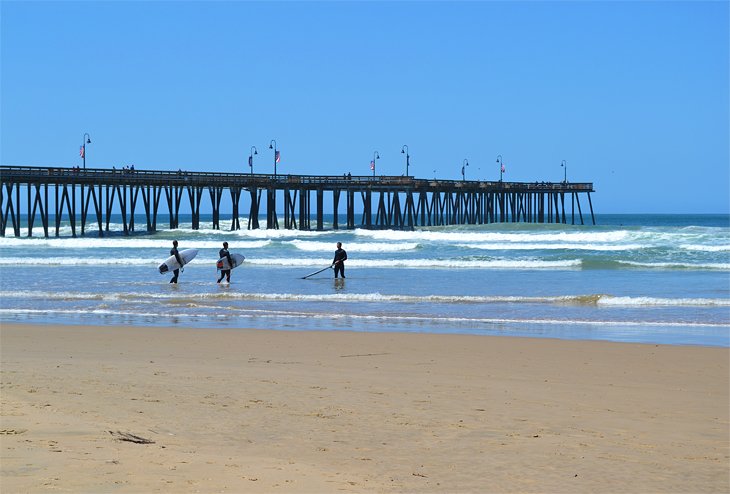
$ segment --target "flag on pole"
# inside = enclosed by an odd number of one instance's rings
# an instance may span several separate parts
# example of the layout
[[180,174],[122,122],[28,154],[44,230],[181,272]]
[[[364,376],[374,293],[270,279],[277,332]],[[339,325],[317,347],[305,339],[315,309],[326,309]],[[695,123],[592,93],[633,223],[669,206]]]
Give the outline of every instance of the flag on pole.
[[248,166],[251,167],[252,167],[252,156],[249,156],[248,159]]
[[84,158],[85,154],[85,147],[83,144],[80,148],[79,154],[81,158]]
[[501,172],[504,173],[505,171],[505,167],[502,163],[501,168]]
[[277,150],[275,153],[275,162],[278,163],[280,162],[280,151]]
[[373,160],[371,160],[370,165],[370,170],[374,171],[375,169],[375,161]]

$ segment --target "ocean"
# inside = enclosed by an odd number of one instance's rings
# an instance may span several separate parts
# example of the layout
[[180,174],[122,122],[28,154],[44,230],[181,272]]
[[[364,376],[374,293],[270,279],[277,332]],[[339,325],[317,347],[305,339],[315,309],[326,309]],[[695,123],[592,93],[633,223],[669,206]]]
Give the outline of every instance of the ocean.
[[[211,217],[202,216],[200,230],[192,230],[190,217],[181,216],[179,229],[123,235],[121,220],[110,225],[110,233],[100,238],[94,230],[74,239],[67,224],[61,226],[60,237],[0,237],[0,322],[223,328],[262,328],[282,330],[330,330],[468,334],[730,347],[730,215],[596,215],[597,225],[524,224],[520,223],[419,228],[412,231],[364,230],[291,231],[266,229],[229,231],[230,220],[222,219],[221,230],[213,230]],[[179,249],[199,248],[199,255],[181,272],[178,285],[168,284],[171,274],[159,275],[157,266],[168,257],[173,238],[179,240]],[[245,255],[244,265],[232,271],[231,284],[217,284],[216,260],[223,241],[227,241],[231,252]],[[347,252],[346,280],[334,280],[330,269],[308,279],[301,278],[330,265],[338,240]],[[143,216],[135,223],[144,226]]]

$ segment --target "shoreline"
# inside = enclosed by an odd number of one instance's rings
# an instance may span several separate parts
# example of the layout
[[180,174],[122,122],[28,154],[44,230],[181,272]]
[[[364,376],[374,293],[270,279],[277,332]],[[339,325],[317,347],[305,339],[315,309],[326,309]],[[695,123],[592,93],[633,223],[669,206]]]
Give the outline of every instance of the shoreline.
[[[292,327],[278,327],[280,321],[271,321],[265,325],[255,323],[248,326],[239,326],[237,321],[205,323],[193,323],[189,321],[182,323],[178,320],[175,324],[165,322],[158,324],[131,324],[125,327],[211,331],[227,330],[232,331],[250,330],[255,331],[275,331],[287,333],[306,332],[321,332],[326,334],[334,332],[380,334],[384,335],[393,334],[460,336],[467,336],[493,338],[510,338],[545,340],[627,344],[650,345],[685,347],[716,348],[730,350],[730,336],[699,337],[694,341],[686,335],[664,336],[663,341],[639,337],[617,336],[610,337],[610,333],[601,333],[600,329],[593,332],[591,338],[572,335],[562,337],[552,333],[545,332],[541,334],[526,330],[488,331],[469,329],[448,330],[444,329],[432,329],[428,331],[416,331],[409,329],[374,330],[367,327],[337,327],[330,329],[320,329],[324,324],[319,320],[309,329],[300,329]],[[121,323],[107,323],[101,324],[87,323],[76,318],[65,321],[57,319],[50,323],[45,319],[17,321],[4,321],[0,319],[0,325],[33,326],[90,327],[122,327]],[[725,328],[730,330],[730,326],[714,325],[712,327]],[[611,327],[608,323],[602,322],[601,326]],[[563,325],[573,325],[570,320]],[[623,325],[620,321],[614,325]],[[550,325],[557,327],[557,322]],[[590,326],[589,322],[584,325]]]
[[[80,492],[214,492],[477,492],[716,492],[729,490],[729,353],[726,347],[665,345],[520,337],[368,332],[7,324],[0,325],[2,384],[2,460],[0,486],[6,492],[69,490]],[[142,445],[125,439],[134,436],[155,442]]]

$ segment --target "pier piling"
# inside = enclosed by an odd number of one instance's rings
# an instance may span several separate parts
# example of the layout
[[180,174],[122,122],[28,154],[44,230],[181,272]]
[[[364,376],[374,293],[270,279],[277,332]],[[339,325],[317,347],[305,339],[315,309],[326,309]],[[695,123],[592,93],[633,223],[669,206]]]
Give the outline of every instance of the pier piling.
[[[72,236],[85,235],[96,225],[96,236],[108,234],[112,215],[120,214],[125,236],[135,232],[135,213],[140,191],[148,233],[156,231],[161,198],[165,198],[170,230],[179,228],[180,211],[186,201],[192,229],[200,229],[201,208],[208,205],[212,213],[212,229],[222,229],[221,202],[226,189],[230,195],[232,209],[230,230],[240,230],[244,218],[248,229],[258,229],[263,191],[266,198],[266,228],[280,229],[277,211],[278,197],[283,198],[283,229],[311,230],[311,193],[315,196],[315,230],[324,230],[325,198],[331,193],[333,218],[331,229],[362,227],[366,229],[412,229],[419,227],[517,222],[532,223],[567,223],[569,205],[571,225],[576,223],[576,208],[580,225],[585,224],[580,203],[581,194],[587,198],[593,225],[595,220],[591,196],[593,183],[571,183],[431,180],[400,176],[319,176],[135,170],[131,171],[45,167],[0,166],[0,235],[5,236],[9,227],[13,236],[21,237],[21,219],[24,214],[28,237],[32,236],[37,216],[42,225],[44,236],[49,237],[49,212],[54,211],[55,236],[59,236],[62,221],[68,222]],[[345,198],[345,226],[340,223],[340,203],[343,193]],[[248,202],[248,217],[241,218],[242,202]],[[49,187],[54,187],[54,203],[49,202]],[[22,212],[21,196],[27,200]]]

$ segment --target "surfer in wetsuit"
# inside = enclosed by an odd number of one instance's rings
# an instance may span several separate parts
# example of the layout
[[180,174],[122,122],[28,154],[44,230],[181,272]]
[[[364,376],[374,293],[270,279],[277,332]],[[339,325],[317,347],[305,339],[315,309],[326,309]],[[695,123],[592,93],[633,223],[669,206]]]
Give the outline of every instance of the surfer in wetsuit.
[[342,278],[345,279],[344,268],[344,263],[347,259],[347,255],[346,251],[342,247],[341,242],[337,242],[337,247],[332,264],[334,268],[334,272],[335,278],[338,278],[338,271]]
[[227,282],[230,283],[231,268],[233,267],[233,261],[228,250],[228,243],[224,241],[223,244],[223,248],[219,252],[219,258],[225,257],[228,262],[229,269],[221,269],[221,275],[217,282],[217,283],[221,283],[221,282],[225,276]]
[[[175,256],[175,258],[182,268],[184,263],[183,260],[179,254],[177,247],[178,245],[178,241],[173,239],[173,247],[170,252],[170,256]],[[170,281],[170,283],[177,283],[179,273],[180,269],[178,268],[173,271],[173,277]]]

